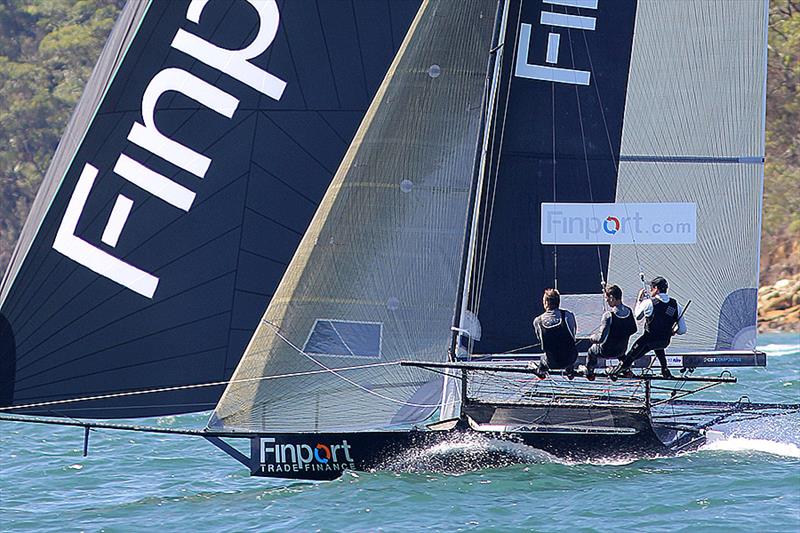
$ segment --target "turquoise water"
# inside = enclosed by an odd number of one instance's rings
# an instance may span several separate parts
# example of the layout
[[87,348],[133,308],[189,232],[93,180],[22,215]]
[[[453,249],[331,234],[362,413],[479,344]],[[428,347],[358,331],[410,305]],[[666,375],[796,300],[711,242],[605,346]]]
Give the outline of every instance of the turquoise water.
[[[2,422],[0,426],[0,530],[17,531],[341,531],[619,531],[800,531],[800,415],[723,428],[723,439],[678,457],[574,464],[531,452],[532,464],[455,475],[443,473],[349,473],[335,482],[297,482],[248,477],[246,469],[200,438],[107,431],[93,431],[89,457],[82,457],[82,429]],[[726,386],[722,395],[731,400],[748,393],[752,401],[800,402],[800,335],[775,334],[761,336],[758,344],[770,354],[767,369],[738,369],[739,384]],[[149,423],[173,427],[203,427],[206,415],[157,418]]]

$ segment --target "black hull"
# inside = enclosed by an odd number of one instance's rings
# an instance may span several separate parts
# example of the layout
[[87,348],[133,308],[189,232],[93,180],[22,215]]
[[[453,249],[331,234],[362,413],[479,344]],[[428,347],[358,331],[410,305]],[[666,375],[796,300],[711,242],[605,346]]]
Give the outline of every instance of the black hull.
[[580,461],[602,458],[654,456],[671,454],[700,446],[705,440],[701,433],[654,428],[648,423],[634,434],[602,434],[542,431],[502,432],[478,431],[468,428],[387,432],[262,434],[251,438],[251,455],[248,466],[254,476],[315,480],[333,480],[347,470],[364,471],[385,470],[398,471],[438,471],[459,472],[533,462],[541,459],[542,451],[562,459]]

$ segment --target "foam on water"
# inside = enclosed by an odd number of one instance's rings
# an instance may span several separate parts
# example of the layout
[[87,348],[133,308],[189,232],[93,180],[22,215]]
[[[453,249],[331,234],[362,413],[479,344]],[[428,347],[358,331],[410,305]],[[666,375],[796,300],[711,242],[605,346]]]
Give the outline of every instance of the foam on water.
[[735,452],[757,452],[770,454],[785,457],[800,459],[800,449],[796,444],[784,442],[780,442],[764,439],[756,439],[741,437],[728,437],[715,440],[709,442],[700,448],[700,450],[728,451]]
[[767,353],[769,357],[777,357],[800,353],[800,344],[768,344],[763,346],[757,347]]

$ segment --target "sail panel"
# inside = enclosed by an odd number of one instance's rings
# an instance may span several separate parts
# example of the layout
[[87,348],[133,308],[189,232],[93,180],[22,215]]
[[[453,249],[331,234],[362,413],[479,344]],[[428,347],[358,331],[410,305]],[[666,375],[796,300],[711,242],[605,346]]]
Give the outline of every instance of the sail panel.
[[[253,2],[191,2],[187,1],[131,1],[112,34],[43,183],[2,288],[2,363],[0,367],[0,401],[7,406],[228,380],[286,268],[418,8],[421,0],[393,0],[390,4],[356,0],[342,10],[329,1]],[[88,402],[68,403],[26,412],[76,416],[131,417],[211,409],[223,389],[219,386]],[[220,63],[207,51],[212,48],[229,59]]]
[[[619,284],[629,305],[633,305],[636,295],[641,287],[638,277],[640,271],[665,277],[669,283],[669,293],[683,305],[692,300],[685,317],[689,331],[686,335],[674,337],[670,348],[679,351],[754,349],[756,337],[756,301],[758,281],[758,241],[760,237],[760,198],[763,169],[762,165],[662,163],[622,163],[620,167],[618,201],[642,200],[656,197],[665,201],[680,201],[692,203],[697,207],[696,242],[692,244],[654,244],[612,245],[608,281]],[[683,231],[676,225],[665,229],[673,231]]]
[[449,1],[433,0],[424,2],[401,49],[356,136],[209,425],[216,428],[265,431],[348,431],[412,425],[426,420],[440,405],[443,381],[422,370],[398,366],[400,359],[445,361],[458,289],[458,281],[481,119],[488,60],[497,7],[496,0]]
[[767,2],[760,0],[677,0],[666,2],[655,0],[640,0],[636,18],[636,30],[627,95],[621,155],[630,159],[636,156],[734,158],[762,158],[764,154],[764,125],[766,20],[768,15]]

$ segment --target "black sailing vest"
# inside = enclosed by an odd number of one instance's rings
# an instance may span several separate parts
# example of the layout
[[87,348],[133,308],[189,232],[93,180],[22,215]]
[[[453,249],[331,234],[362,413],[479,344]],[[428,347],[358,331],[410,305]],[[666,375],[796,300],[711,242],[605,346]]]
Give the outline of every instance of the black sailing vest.
[[608,334],[604,342],[601,343],[602,353],[612,355],[625,353],[627,349],[628,340],[637,330],[637,326],[631,310],[627,308],[629,312],[627,317],[623,318],[618,317],[615,313],[611,312],[611,322]]
[[653,310],[651,316],[646,319],[645,330],[652,338],[668,340],[672,337],[674,325],[678,322],[678,303],[671,297],[668,302],[664,302],[658,297],[652,298]]
[[576,344],[568,328],[564,311],[560,310],[561,318],[560,322],[556,325],[547,328],[544,324],[541,325],[542,345],[550,367],[554,369],[565,367],[574,363],[578,355]]

